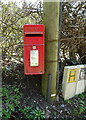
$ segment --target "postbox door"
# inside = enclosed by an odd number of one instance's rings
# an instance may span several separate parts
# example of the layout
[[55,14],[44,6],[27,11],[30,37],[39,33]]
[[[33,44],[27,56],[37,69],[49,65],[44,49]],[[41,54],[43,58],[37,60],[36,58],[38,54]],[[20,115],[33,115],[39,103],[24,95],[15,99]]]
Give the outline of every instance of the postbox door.
[[44,74],[44,46],[43,45],[39,46],[40,45],[36,46],[36,49],[33,49],[33,46],[25,46],[24,49],[25,54],[24,55],[24,66],[25,70],[24,68],[25,72],[24,70],[25,74],[29,75],[27,74]]

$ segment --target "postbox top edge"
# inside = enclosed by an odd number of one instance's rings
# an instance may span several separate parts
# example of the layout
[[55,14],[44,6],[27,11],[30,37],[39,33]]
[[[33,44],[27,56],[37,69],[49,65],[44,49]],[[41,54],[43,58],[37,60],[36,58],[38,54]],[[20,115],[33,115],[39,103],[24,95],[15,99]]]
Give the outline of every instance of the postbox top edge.
[[24,24],[23,27],[28,26],[40,26],[38,27],[43,26],[44,27],[46,25],[42,24],[31,24],[33,25],[29,24]]
[[37,24],[33,25],[25,24],[23,27],[24,32],[30,32],[28,31],[33,32],[38,32],[39,31],[44,32],[45,27],[44,26],[43,24]]

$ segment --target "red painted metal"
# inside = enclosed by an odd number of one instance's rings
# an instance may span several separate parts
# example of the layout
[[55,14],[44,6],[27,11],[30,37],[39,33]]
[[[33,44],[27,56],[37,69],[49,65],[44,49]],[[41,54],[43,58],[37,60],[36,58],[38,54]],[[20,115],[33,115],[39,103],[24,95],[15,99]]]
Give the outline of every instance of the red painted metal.
[[23,26],[24,36],[24,72],[26,75],[37,74],[44,74],[44,25],[40,24],[42,25],[25,25]]

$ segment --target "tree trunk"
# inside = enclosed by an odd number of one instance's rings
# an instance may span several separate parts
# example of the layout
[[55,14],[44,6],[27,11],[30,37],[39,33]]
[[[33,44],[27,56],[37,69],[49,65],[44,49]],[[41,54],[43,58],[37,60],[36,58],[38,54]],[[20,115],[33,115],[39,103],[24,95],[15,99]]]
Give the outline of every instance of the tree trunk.
[[59,6],[60,2],[44,2],[44,17],[45,33],[45,74],[43,75],[42,82],[42,90],[43,94],[46,98],[48,101],[52,101],[55,100],[56,96],[56,85],[57,81],[58,65],[58,41],[59,25]]

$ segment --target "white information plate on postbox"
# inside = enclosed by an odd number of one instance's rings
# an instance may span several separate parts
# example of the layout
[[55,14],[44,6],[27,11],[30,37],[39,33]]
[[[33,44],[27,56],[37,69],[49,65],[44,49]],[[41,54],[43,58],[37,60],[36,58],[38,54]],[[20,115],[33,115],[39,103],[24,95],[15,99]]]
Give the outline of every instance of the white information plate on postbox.
[[38,66],[39,65],[38,62],[39,62],[38,59],[38,50],[31,50],[30,53],[30,66]]

